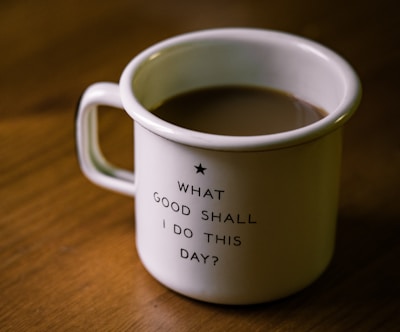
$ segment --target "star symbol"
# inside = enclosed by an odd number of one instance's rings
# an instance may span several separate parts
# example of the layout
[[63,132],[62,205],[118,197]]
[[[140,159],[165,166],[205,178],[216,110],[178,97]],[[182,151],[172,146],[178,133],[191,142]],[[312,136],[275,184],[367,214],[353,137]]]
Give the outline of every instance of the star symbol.
[[197,166],[193,166],[196,168],[196,174],[200,173],[204,175],[205,175],[204,171],[208,168],[204,168],[201,163]]

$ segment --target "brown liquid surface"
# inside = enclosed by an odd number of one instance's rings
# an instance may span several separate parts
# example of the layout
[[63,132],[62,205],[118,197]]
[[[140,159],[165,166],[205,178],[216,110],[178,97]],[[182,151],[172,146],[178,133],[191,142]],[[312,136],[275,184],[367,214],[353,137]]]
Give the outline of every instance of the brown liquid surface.
[[321,119],[328,114],[324,111],[283,92],[262,88],[233,86],[196,90],[173,97],[154,109],[153,113],[164,120],[184,128],[202,132],[223,135],[249,136],[270,134],[293,130],[308,125]]

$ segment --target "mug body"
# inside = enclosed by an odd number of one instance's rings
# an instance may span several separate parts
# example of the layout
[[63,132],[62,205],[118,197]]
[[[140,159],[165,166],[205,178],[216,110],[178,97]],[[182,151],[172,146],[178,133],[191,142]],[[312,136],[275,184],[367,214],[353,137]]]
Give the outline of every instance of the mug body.
[[[312,41],[285,33],[253,29],[232,29],[228,28],[194,32],[163,41],[138,54],[125,68],[118,85],[110,83],[99,83],[90,87],[83,95],[77,117],[78,153],[83,173],[96,184],[135,197],[136,231],[137,250],[144,265],[157,280],[175,291],[199,300],[227,304],[249,304],[274,300],[291,294],[305,287],[318,277],[328,265],[333,253],[337,210],[342,127],[355,111],[360,98],[360,85],[356,74],[345,60],[330,50]],[[269,135],[229,136],[210,134],[176,126],[154,115],[152,110],[169,98],[192,90],[222,86],[243,86],[281,90],[326,111],[328,116],[305,127]],[[134,121],[135,174],[112,166],[102,155],[96,139],[96,106],[101,104],[123,108]],[[243,118],[249,115],[243,109]]]
[[[339,56],[319,45],[301,38],[280,33],[248,29],[222,29],[190,34],[168,40],[144,52],[130,63],[121,78],[122,100],[125,108],[135,121],[136,223],[137,248],[143,264],[154,277],[171,289],[194,298],[211,302],[229,304],[246,304],[264,302],[284,297],[305,287],[318,277],[327,266],[333,254],[337,208],[341,147],[341,126],[353,112],[357,97],[357,82],[353,71]],[[277,134],[260,136],[221,136],[197,132],[175,126],[156,117],[149,110],[174,95],[196,89],[225,85],[265,87],[284,91],[327,111],[328,115],[320,121],[303,128]]]
[[267,151],[222,151],[198,148],[171,141],[155,134],[136,123],[135,130],[135,169],[137,180],[137,189],[135,201],[137,250],[144,265],[155,278],[168,287],[182,294],[204,301],[228,304],[248,304],[268,301],[280,298],[302,289],[318,277],[328,265],[334,248],[341,138],[340,129],[320,138],[297,146]]

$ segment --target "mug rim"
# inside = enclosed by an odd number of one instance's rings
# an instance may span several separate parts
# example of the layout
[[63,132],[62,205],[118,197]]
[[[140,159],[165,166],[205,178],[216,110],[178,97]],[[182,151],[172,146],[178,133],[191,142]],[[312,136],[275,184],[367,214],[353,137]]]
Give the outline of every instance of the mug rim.
[[[330,49],[316,42],[303,37],[280,31],[250,28],[218,28],[190,32],[166,39],[144,50],[131,60],[125,68],[120,79],[121,100],[124,108],[131,118],[143,127],[160,136],[179,143],[206,149],[236,151],[250,151],[275,149],[298,145],[327,134],[342,126],[353,114],[361,100],[361,85],[357,74],[347,61]],[[222,38],[239,40],[253,38],[259,40],[263,39],[271,42],[276,41],[294,44],[306,49],[330,64],[340,70],[346,84],[345,93],[340,103],[335,109],[322,119],[303,127],[288,131],[271,134],[247,136],[233,136],[214,134],[196,131],[178,126],[161,119],[145,108],[133,93],[132,83],[138,68],[153,55],[165,49],[190,42],[218,39]]]

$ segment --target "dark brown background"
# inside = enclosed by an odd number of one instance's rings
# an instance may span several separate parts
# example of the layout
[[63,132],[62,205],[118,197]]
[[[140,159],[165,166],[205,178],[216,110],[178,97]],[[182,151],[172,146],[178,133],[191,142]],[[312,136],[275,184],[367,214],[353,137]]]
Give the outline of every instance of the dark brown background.
[[[297,0],[247,1],[187,0],[151,1],[133,0],[95,1],[82,0],[58,1],[5,0],[0,2],[0,331],[7,331],[371,331],[398,331],[400,324],[400,206],[399,196],[400,180],[399,88],[400,34],[396,1],[327,1]],[[273,303],[247,307],[218,306],[197,302],[180,296],[166,289],[150,277],[140,264],[134,246],[134,215],[132,199],[103,190],[89,183],[80,172],[75,156],[74,137],[74,118],[75,106],[84,88],[96,81],[117,81],[126,63],[141,50],[167,37],[194,30],[227,26],[240,26],[278,29],[314,39],[342,54],[359,73],[363,86],[363,99],[358,112],[346,127],[336,256],[329,269],[314,285],[292,297]],[[132,167],[132,124],[122,112],[105,109],[101,113],[102,144],[109,159],[124,167]]]

